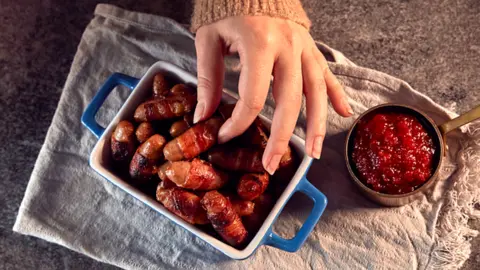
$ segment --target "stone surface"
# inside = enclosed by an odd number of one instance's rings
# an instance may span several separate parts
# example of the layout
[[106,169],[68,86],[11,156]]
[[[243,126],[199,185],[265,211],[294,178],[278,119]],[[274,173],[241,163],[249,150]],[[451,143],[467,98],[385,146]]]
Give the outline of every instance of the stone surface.
[[[11,230],[31,172],[54,112],[72,60],[82,33],[92,16],[96,4],[100,1],[90,0],[67,1],[55,0],[3,0],[0,9],[0,121],[4,127],[0,131],[0,139],[4,145],[0,149],[0,176],[0,265],[0,269],[105,269],[114,268],[54,244],[38,239],[15,234]],[[313,36],[342,51],[357,64],[382,71],[406,80],[416,89],[428,95],[437,102],[460,113],[480,103],[480,60],[480,2],[476,0],[434,0],[430,1],[414,0],[355,0],[327,1],[303,0],[304,6],[313,23],[312,32]],[[192,8],[188,1],[147,0],[102,1],[111,2],[123,8],[170,17],[187,25]],[[475,250],[464,268],[473,269],[480,268],[479,238],[471,242]],[[479,222],[472,222],[476,228],[480,228]]]
[[457,112],[463,112],[480,103],[480,77],[475,75],[480,71],[480,2],[476,0],[433,0],[429,1],[415,0],[394,1],[390,0],[369,0],[317,1],[304,1],[304,5],[314,25],[312,32],[314,37],[341,51],[357,64],[384,72],[407,81],[417,90],[426,94],[438,103]]

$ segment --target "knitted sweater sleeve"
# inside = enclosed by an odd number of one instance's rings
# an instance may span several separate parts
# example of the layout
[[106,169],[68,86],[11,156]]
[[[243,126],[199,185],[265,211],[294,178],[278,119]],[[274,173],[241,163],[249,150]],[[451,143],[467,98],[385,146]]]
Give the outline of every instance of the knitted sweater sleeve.
[[256,16],[262,15],[286,19],[293,21],[309,29],[311,24],[301,4],[300,0],[195,0],[194,10],[192,19],[191,28],[192,32],[196,32],[198,28],[204,25],[210,24],[222,19],[233,16],[249,15]]

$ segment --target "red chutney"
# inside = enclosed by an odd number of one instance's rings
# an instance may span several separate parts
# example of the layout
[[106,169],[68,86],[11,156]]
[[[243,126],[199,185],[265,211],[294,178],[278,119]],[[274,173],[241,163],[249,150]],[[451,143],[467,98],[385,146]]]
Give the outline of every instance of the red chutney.
[[369,187],[378,192],[390,194],[402,194],[410,192],[430,178],[432,174],[432,162],[435,149],[432,139],[425,129],[417,119],[411,115],[398,113],[378,113],[364,120],[359,121],[354,141],[353,160],[360,175],[360,180]]

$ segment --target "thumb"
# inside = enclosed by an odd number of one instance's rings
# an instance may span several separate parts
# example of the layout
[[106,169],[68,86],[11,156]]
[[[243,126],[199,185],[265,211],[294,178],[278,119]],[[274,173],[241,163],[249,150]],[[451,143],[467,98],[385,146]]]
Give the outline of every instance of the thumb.
[[194,123],[207,119],[214,113],[220,102],[222,94],[224,75],[224,47],[221,38],[215,30],[211,29],[207,30],[208,26],[204,26],[198,30],[195,40],[197,59],[197,70],[198,84],[197,88],[198,94],[198,101],[194,115]]

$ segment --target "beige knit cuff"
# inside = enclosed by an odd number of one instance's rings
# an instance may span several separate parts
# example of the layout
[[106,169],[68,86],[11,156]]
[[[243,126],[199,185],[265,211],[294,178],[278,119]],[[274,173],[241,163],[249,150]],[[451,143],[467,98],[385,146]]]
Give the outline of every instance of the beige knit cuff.
[[204,25],[209,24],[228,17],[244,15],[263,15],[291,20],[309,29],[311,25],[311,23],[302,7],[300,0],[195,0],[195,3],[191,26],[191,31],[196,32],[198,28]]

